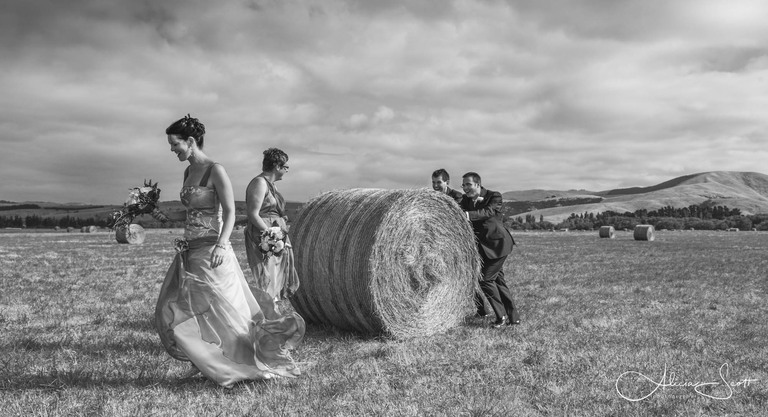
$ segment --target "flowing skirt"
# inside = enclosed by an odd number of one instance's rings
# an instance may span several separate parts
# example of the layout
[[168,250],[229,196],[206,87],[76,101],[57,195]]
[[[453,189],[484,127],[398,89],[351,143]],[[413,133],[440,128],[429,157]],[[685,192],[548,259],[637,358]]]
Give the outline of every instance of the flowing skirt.
[[[259,248],[261,241],[261,235],[253,225],[249,224],[245,231],[245,244],[248,263],[254,278],[254,286],[266,292],[273,298],[286,299],[296,292],[299,286],[299,279],[295,268],[293,251],[290,242],[290,238],[286,234],[286,246],[280,254],[271,256],[265,259]],[[285,219],[278,217],[264,218],[268,225],[276,225],[286,229]]]
[[303,338],[306,324],[298,314],[278,315],[273,299],[264,291],[249,288],[234,253],[230,247],[224,262],[216,268],[211,268],[210,257],[216,240],[196,239],[188,242],[189,249],[178,253],[167,273],[161,289],[155,312],[155,325],[166,351],[176,359],[190,361],[207,377],[223,386],[230,386],[238,381],[272,378],[276,376],[293,377],[301,373],[291,356],[289,350],[297,346]]

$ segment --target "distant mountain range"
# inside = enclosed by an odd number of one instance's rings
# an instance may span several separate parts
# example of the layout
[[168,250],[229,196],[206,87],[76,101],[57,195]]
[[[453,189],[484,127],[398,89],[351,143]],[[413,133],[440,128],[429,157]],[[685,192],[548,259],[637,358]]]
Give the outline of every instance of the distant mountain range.
[[768,214],[768,175],[752,172],[715,171],[687,175],[675,178],[650,187],[636,187],[598,191],[576,190],[563,191],[549,190],[535,190],[511,191],[503,193],[505,204],[505,211],[508,216],[525,216],[531,214],[538,220],[542,215],[547,222],[558,223],[567,218],[573,213],[616,211],[620,213],[635,211],[641,209],[654,210],[667,206],[681,208],[704,203],[741,209],[742,214]]
[[[615,189],[603,191],[573,190],[564,191],[539,189],[503,192],[505,215],[514,217],[532,214],[538,220],[542,215],[547,222],[558,223],[569,217],[571,213],[600,213],[608,210],[621,213],[632,212],[641,209],[654,210],[667,206],[681,208],[704,203],[741,209],[742,214],[768,214],[768,175],[752,172],[713,171],[682,176],[648,187],[638,187]],[[113,211],[119,209],[122,205],[96,205],[72,203],[30,202],[16,202],[0,200],[0,216],[29,216],[52,217],[105,218]],[[295,219],[302,206],[303,202],[287,202],[288,219]],[[237,223],[246,222],[245,201],[236,201]],[[182,203],[178,200],[160,202],[163,210],[184,210]],[[143,216],[138,219],[145,223],[155,222],[150,216]]]

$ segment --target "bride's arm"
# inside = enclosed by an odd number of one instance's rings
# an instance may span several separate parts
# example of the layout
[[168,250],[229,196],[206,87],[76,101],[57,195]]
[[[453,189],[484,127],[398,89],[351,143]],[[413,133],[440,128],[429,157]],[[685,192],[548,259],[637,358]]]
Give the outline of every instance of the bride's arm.
[[234,225],[235,219],[235,207],[233,190],[230,180],[223,167],[219,164],[215,164],[211,173],[211,179],[217,196],[222,208],[222,223],[218,238],[211,254],[210,262],[212,268],[216,268],[224,261],[226,252],[232,247],[229,241]]
[[211,178],[218,198],[222,207],[222,225],[216,245],[229,246],[229,239],[235,223],[235,206],[233,189],[229,178],[224,168],[219,163],[213,166]]
[[248,186],[246,192],[247,215],[249,223],[253,224],[261,233],[269,227],[259,215],[267,189],[266,180],[260,177],[255,177]]

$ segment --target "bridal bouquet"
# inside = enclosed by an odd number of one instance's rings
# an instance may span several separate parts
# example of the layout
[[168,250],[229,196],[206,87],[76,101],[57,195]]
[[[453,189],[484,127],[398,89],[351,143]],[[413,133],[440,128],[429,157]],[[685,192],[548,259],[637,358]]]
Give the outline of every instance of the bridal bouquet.
[[163,213],[159,211],[159,198],[161,190],[157,187],[157,183],[153,184],[151,180],[144,180],[144,187],[136,187],[131,190],[127,199],[124,204],[122,209],[113,212],[110,216],[109,223],[109,227],[113,229],[121,228],[129,226],[137,215],[150,214],[156,219],[165,223],[168,219]]
[[280,227],[274,226],[262,231],[259,248],[265,260],[272,256],[279,255],[286,247],[290,247],[290,245],[286,243],[286,235]]

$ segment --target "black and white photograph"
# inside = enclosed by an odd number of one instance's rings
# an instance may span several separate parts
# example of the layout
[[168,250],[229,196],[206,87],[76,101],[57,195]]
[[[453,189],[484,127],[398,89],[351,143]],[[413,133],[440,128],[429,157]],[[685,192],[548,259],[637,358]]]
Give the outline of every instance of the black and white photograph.
[[0,8],[0,416],[758,416],[768,409],[768,140],[768,2],[761,0],[221,0],[8,0]]

